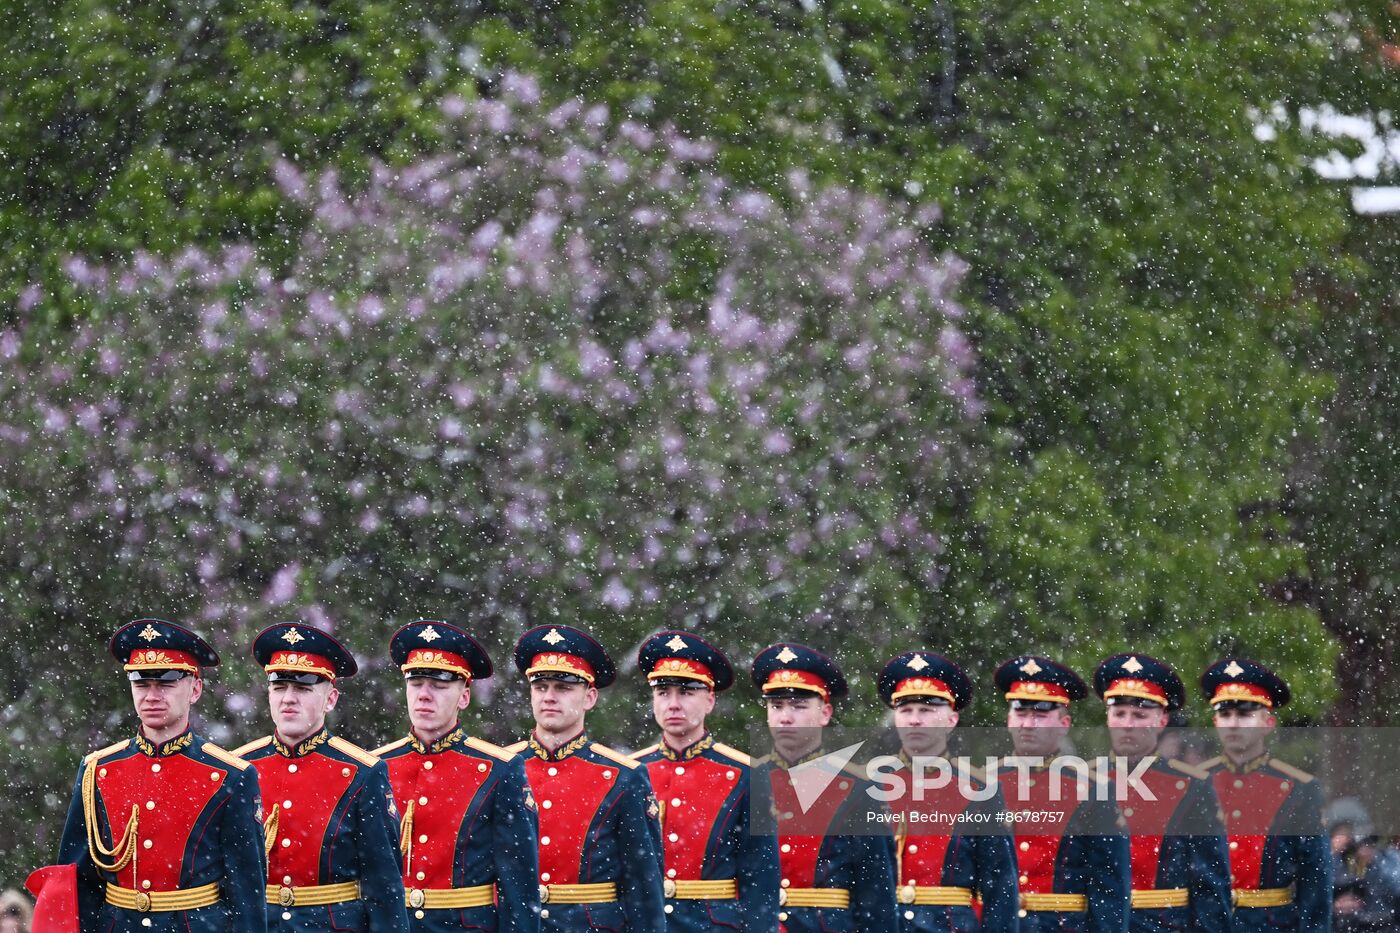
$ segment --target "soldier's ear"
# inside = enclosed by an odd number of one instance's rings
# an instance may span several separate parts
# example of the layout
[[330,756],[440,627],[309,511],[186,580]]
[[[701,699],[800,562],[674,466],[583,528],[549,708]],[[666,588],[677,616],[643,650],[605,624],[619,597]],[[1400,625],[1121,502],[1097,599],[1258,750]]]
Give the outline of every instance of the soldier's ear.
[[326,710],[329,711],[334,709],[339,697],[339,693],[336,687],[332,685],[327,694]]
[[194,676],[191,696],[191,703],[197,701],[203,693],[203,681],[201,676]]
[[465,686],[459,699],[458,706],[459,710],[464,710],[469,707],[472,697],[471,685],[468,682]]

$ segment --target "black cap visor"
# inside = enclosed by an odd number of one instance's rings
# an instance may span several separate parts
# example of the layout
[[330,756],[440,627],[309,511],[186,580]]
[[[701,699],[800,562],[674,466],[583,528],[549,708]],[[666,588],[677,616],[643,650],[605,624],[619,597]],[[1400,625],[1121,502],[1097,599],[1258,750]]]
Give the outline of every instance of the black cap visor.
[[141,682],[146,681],[168,683],[175,683],[187,677],[194,676],[191,672],[174,669],[159,670],[154,668],[149,670],[135,670],[126,672],[130,682]]
[[287,671],[270,671],[268,675],[268,683],[286,682],[295,683],[307,686],[313,686],[323,682],[327,682],[327,678],[315,673],[298,673]]
[[429,679],[442,682],[465,681],[464,677],[456,672],[438,669],[410,669],[403,672],[405,680],[420,679]]

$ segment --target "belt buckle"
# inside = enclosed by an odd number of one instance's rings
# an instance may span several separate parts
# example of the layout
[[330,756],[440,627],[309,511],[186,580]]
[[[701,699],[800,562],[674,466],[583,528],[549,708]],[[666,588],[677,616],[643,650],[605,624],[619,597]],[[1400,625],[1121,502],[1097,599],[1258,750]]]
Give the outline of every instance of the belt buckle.
[[142,912],[150,912],[152,905],[151,895],[143,891],[137,891],[135,894],[135,906],[137,911]]
[[290,886],[284,885],[279,888],[278,899],[279,905],[285,908],[290,907],[295,905],[295,890]]
[[898,893],[898,899],[901,904],[913,904],[916,898],[916,887],[912,882],[901,887]]
[[423,907],[426,900],[424,890],[415,888],[409,891],[408,898],[408,903],[411,908],[418,909]]
[[787,889],[779,889],[779,906],[786,906],[788,901],[788,894]]
[[669,898],[673,898],[676,896],[677,886],[675,880],[668,878],[663,881],[663,892],[665,897]]
[[549,903],[549,885],[540,883],[539,888],[540,899],[541,903]]

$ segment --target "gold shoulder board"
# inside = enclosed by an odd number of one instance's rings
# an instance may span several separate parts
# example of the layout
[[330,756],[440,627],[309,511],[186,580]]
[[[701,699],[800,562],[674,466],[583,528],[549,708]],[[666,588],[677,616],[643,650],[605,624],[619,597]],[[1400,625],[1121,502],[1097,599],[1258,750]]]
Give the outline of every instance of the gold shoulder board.
[[408,736],[375,749],[372,753],[374,756],[381,757],[390,751],[394,750],[407,744],[410,740]]
[[1202,768],[1176,759],[1168,759],[1166,763],[1170,767],[1198,780],[1206,780],[1210,778],[1210,773]]
[[204,752],[226,764],[241,771],[251,767],[250,763],[214,744],[206,742],[201,747]]
[[515,753],[487,741],[474,737],[467,737],[466,744],[470,747],[502,761],[509,762],[515,757]]
[[272,736],[266,736],[239,747],[231,752],[234,756],[241,757],[253,751],[272,743]]
[[527,749],[529,744],[527,740],[523,740],[505,747],[506,750],[514,754],[519,754]]
[[127,739],[91,753],[85,757],[85,763],[91,764],[100,760],[125,748],[129,745],[131,740]]
[[661,744],[657,743],[633,752],[631,756],[634,760],[639,760],[643,757],[659,750]]
[[630,769],[635,769],[640,767],[640,763],[623,754],[596,742],[592,742],[590,746],[593,751]]
[[337,736],[332,736],[327,743],[332,747],[351,757],[361,764],[366,767],[373,767],[379,763],[379,759],[367,751],[352,743]]
[[711,747],[717,752],[728,757],[745,766],[751,766],[752,762],[751,757],[746,753],[725,744],[717,742]]
[[1311,783],[1314,779],[1313,775],[1303,771],[1277,758],[1270,758],[1270,764],[1272,767],[1302,784]]

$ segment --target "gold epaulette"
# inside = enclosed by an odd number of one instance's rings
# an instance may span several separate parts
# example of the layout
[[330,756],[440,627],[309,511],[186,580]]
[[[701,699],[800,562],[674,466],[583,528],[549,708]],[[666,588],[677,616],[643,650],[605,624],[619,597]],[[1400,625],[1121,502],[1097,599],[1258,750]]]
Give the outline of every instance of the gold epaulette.
[[201,747],[204,752],[226,764],[241,771],[251,767],[250,763],[237,756],[210,742],[206,742]]
[[85,764],[92,764],[109,755],[124,749],[129,746],[131,740],[127,739],[91,753],[86,756],[84,760]]
[[514,754],[519,754],[525,751],[529,746],[528,740],[523,740],[504,747]]
[[712,747],[713,750],[745,766],[752,766],[752,761],[750,755],[723,743],[716,742]]
[[1200,763],[1197,767],[1204,771],[1208,772],[1224,764],[1223,756],[1216,756]]
[[1310,783],[1314,780],[1314,776],[1295,767],[1277,758],[1270,758],[1270,765],[1277,770],[1303,784]]
[[501,761],[508,762],[516,758],[516,753],[502,747],[478,738],[468,736],[464,743],[474,749],[482,752]]
[[366,767],[372,767],[379,764],[379,759],[371,753],[348,741],[337,736],[332,736],[328,742],[330,746],[347,755]]
[[382,757],[387,753],[408,744],[411,740],[408,736],[380,747],[374,750],[372,754],[378,757]]
[[630,769],[635,769],[640,767],[640,763],[627,756],[608,747],[593,741],[590,745],[591,750]]
[[266,746],[272,742],[272,736],[267,736],[248,743],[232,751],[235,756],[242,757],[251,752]]
[[636,760],[639,760],[647,755],[657,752],[660,748],[660,743],[656,743],[632,753],[631,757]]
[[1186,763],[1177,759],[1167,759],[1166,764],[1170,767],[1193,778],[1200,780],[1208,780],[1211,776],[1209,772],[1200,767]]

